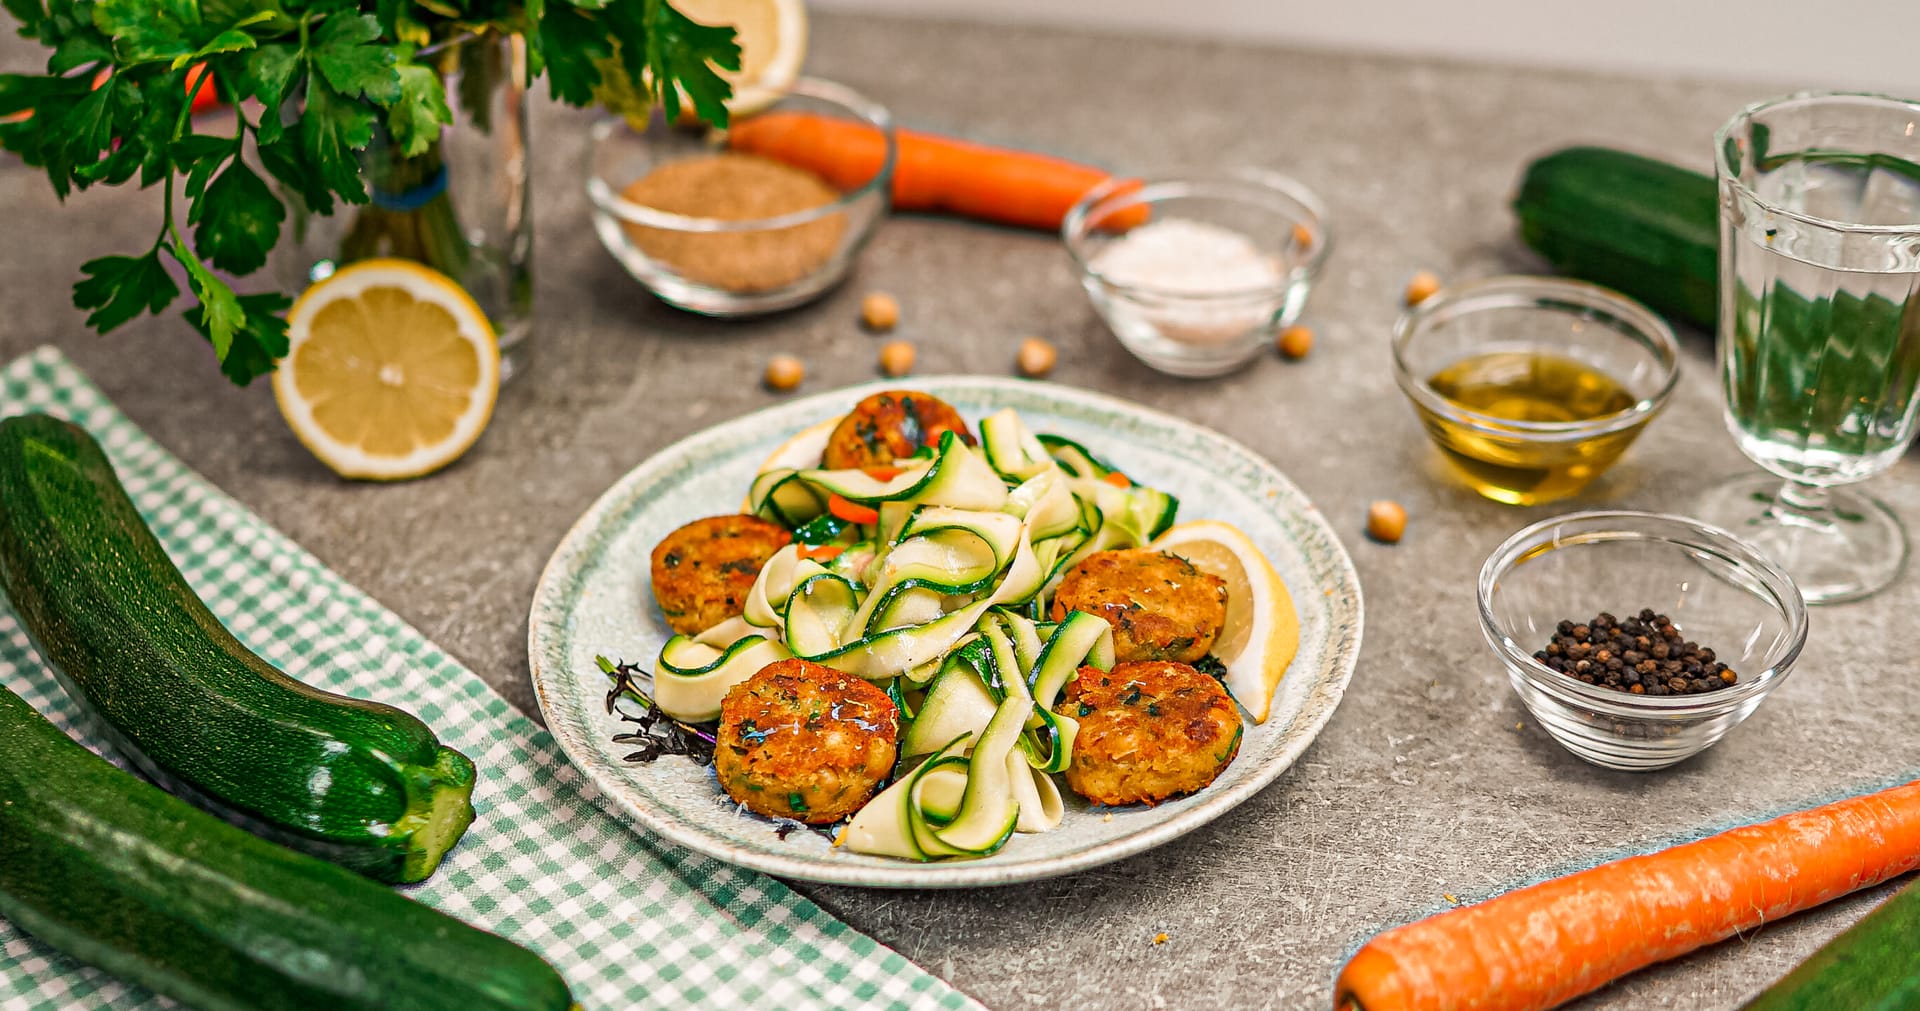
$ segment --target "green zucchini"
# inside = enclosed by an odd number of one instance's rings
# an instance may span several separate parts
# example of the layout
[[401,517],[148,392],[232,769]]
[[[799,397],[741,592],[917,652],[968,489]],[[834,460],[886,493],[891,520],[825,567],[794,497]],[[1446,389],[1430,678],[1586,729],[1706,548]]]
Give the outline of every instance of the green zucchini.
[[1920,881],[1905,887],[1743,1007],[1743,1011],[1820,1011],[1845,1008],[1849,1011],[1904,1011],[1920,1006],[1920,963],[1914,956],[1920,945]]
[[96,718],[111,742],[161,785],[274,840],[391,883],[426,879],[472,821],[473,763],[443,745],[420,720],[391,706],[334,695],[296,682],[245,648],[199,600],[140,517],[97,442],[76,426],[37,413],[0,421],[0,584],[28,634],[70,695]]
[[1718,196],[1712,177],[1631,153],[1595,147],[1571,147],[1545,156],[1528,165],[1513,203],[1522,240],[1564,274],[1615,289],[1664,314],[1711,330],[1717,315]]
[[67,737],[15,694],[0,687],[0,915],[51,946],[131,982],[202,1009],[320,1009],[326,1011],[433,1009],[456,1011],[565,1011],[572,1003],[566,983],[542,958],[498,936],[478,930],[338,866],[279,847],[207,814],[111,765]]

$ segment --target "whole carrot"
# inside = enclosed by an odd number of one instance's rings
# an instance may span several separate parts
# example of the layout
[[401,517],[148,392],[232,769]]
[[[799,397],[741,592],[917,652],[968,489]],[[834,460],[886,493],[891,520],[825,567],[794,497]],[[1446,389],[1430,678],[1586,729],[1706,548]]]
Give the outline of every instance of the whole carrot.
[[[985,145],[900,128],[896,133],[897,152],[891,194],[893,209],[911,212],[944,212],[1020,227],[1058,230],[1071,206],[1090,190],[1112,177],[1105,171],[1055,157]],[[773,112],[741,120],[730,129],[727,142],[734,150],[760,155],[814,172],[836,187],[847,191],[869,182],[884,160],[885,144],[881,131],[865,123],[808,113]],[[1145,220],[1144,207],[1113,216]],[[1108,221],[1105,227],[1127,227],[1135,221]]]
[[1552,1007],[1621,976],[1920,867],[1920,787],[1919,782],[1785,816],[1651,854],[1619,860],[1384,932],[1366,943],[1342,971],[1336,983],[1335,1008],[1385,1011],[1524,1011]]

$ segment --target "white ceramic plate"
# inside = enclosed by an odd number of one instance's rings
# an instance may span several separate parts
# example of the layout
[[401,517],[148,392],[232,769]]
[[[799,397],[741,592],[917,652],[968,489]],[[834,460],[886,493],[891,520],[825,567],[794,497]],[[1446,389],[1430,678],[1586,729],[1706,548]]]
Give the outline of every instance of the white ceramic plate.
[[[788,878],[872,887],[971,887],[1028,881],[1098,866],[1155,847],[1218,817],[1255,794],[1289,768],[1329,719],[1353,671],[1362,632],[1362,602],[1356,572],[1333,531],[1306,497],[1271,465],[1238,443],[1187,422],[1107,397],[1056,385],[989,377],[917,377],[909,383],[876,384],[803,398],[698,433],[653,456],[621,479],[588,510],[555,551],[539,583],[530,615],[529,651],[532,680],[548,725],[567,755],[635,824],[680,845],[721,860]],[[736,511],[759,464],[793,433],[844,413],[871,391],[905,387],[923,390],[953,403],[971,423],[1001,407],[1014,406],[1032,429],[1078,440],[1137,480],[1169,491],[1182,501],[1179,519],[1218,518],[1245,530],[1281,573],[1299,611],[1302,641],[1265,724],[1249,726],[1236,760],[1204,791],[1155,806],[1095,810],[1065,789],[1069,813],[1055,832],[1015,836],[1000,852],[982,859],[922,864],[837,850],[819,833],[796,831],[781,839],[773,823],[738,809],[721,790],[711,770],[676,755],[641,765],[622,760],[633,749],[610,741],[623,727],[605,712],[606,680],[593,663],[596,653],[649,667],[670,633],[651,598],[649,552],[669,531],[696,518]]]

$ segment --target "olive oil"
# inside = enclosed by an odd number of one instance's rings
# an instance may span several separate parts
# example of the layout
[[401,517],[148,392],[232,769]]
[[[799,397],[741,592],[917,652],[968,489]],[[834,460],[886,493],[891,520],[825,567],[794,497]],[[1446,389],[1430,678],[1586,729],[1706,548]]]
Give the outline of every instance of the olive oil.
[[1572,425],[1617,415],[1634,407],[1639,400],[1617,381],[1588,364],[1564,357],[1531,351],[1499,351],[1467,357],[1438,371],[1426,381],[1431,390],[1476,418],[1416,405],[1434,441],[1480,495],[1509,504],[1532,505],[1573,495],[1614,462],[1644,427],[1646,417],[1624,425],[1567,430],[1541,429],[1540,425]]

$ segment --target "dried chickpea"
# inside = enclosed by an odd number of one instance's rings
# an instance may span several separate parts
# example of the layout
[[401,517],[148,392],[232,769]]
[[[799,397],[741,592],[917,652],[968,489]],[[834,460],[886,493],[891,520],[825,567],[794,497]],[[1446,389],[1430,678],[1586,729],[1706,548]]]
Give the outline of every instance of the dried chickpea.
[[1415,306],[1426,300],[1440,289],[1441,283],[1438,277],[1431,272],[1419,271],[1412,276],[1405,291],[1405,301],[1408,306]]
[[911,371],[915,362],[916,352],[914,345],[906,341],[891,341],[881,347],[879,354],[879,368],[882,373],[892,378],[904,375]]
[[803,381],[805,372],[803,363],[796,357],[789,355],[776,355],[767,362],[764,381],[769,389],[782,392],[794,389]]
[[1399,503],[1389,500],[1377,500],[1370,504],[1367,515],[1366,530],[1368,536],[1381,543],[1392,544],[1399,542],[1404,534],[1407,518],[1406,510]]
[[864,297],[861,306],[861,317],[863,324],[868,330],[878,333],[891,332],[898,324],[900,312],[898,301],[892,296],[883,292],[873,292]]
[[1280,333],[1277,342],[1278,351],[1285,357],[1294,360],[1304,359],[1310,352],[1314,342],[1314,334],[1310,328],[1303,326],[1291,326]]
[[1029,337],[1022,341],[1016,355],[1016,366],[1021,375],[1032,378],[1044,377],[1052,371],[1057,361],[1057,351],[1048,341],[1035,337]]

